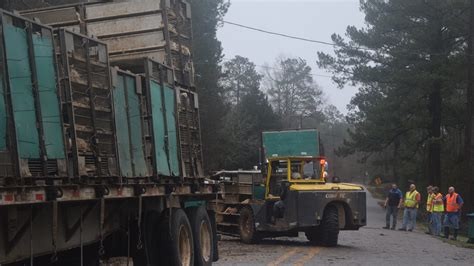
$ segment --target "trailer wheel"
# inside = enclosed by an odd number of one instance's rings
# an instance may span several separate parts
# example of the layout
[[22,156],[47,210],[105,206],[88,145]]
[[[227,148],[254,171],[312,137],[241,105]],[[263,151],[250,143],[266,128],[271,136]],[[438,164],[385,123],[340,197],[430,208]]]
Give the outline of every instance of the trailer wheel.
[[159,252],[163,265],[169,265],[190,266],[194,265],[194,244],[191,226],[185,212],[181,209],[172,209],[170,217],[166,216],[162,219],[160,226],[160,233],[161,243]]
[[239,226],[240,238],[243,243],[245,243],[249,244],[258,242],[260,239],[258,232],[256,231],[255,224],[255,220],[253,212],[251,208],[249,207],[243,207],[240,212]]
[[213,257],[213,242],[214,244],[212,225],[209,217],[205,208],[201,206],[197,208],[192,208],[189,212],[189,217],[191,224],[192,231],[193,235],[194,243],[195,265],[199,266],[203,266],[212,265]]
[[320,226],[321,241],[323,245],[328,247],[337,246],[338,241],[339,229],[338,211],[336,206],[332,205],[328,205],[325,209],[322,222]]

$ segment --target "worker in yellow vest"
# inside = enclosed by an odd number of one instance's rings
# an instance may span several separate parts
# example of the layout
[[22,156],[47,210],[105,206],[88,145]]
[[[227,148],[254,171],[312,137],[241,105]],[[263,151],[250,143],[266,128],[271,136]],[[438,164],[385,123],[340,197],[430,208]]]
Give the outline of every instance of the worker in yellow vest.
[[456,193],[454,187],[449,187],[448,193],[445,197],[446,207],[446,214],[444,219],[445,237],[449,239],[450,229],[453,229],[453,240],[457,240],[457,236],[459,228],[459,221],[462,207],[464,203],[460,195]]
[[425,233],[430,234],[434,233],[433,232],[433,221],[432,217],[433,209],[432,201],[434,197],[433,188],[431,185],[427,187],[427,196],[426,207],[427,217],[428,231]]
[[434,196],[432,202],[432,234],[436,236],[440,236],[442,226],[441,225],[441,218],[444,211],[444,207],[443,196],[439,191],[439,187],[433,187],[433,194]]
[[406,194],[404,200],[404,211],[403,222],[402,227],[398,230],[405,231],[407,230],[412,232],[416,225],[416,219],[418,207],[421,200],[421,196],[419,192],[416,190],[416,186],[412,183],[409,190]]

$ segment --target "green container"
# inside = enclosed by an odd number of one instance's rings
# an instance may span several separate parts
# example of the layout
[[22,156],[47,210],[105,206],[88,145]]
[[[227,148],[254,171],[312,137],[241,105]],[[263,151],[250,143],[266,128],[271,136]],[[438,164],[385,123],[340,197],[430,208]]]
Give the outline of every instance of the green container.
[[144,176],[148,176],[148,172],[145,158],[141,115],[142,106],[141,105],[141,81],[139,77],[130,73],[119,70],[114,68],[112,71],[114,108],[115,116],[116,135],[117,139],[120,171],[122,176],[131,177]]
[[302,156],[320,156],[319,143],[319,132],[314,129],[305,129],[303,130],[297,130],[275,131],[262,132],[262,144],[265,158],[267,159],[273,157]]
[[468,242],[470,243],[474,243],[474,213],[470,213],[472,214],[467,214],[468,220],[468,226],[469,224],[468,231],[468,236],[469,238]]
[[178,147],[176,121],[175,116],[176,102],[174,89],[166,85],[162,86],[153,80],[149,80],[150,94],[154,139],[155,148],[154,146],[156,162],[156,171],[159,175],[170,176],[180,176],[179,168]]

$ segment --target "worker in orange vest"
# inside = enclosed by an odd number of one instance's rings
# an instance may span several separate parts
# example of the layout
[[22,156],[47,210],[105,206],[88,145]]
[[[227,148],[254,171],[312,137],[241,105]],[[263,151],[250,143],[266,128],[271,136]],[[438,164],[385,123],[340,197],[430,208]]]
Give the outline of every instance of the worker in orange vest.
[[444,224],[445,238],[449,238],[450,229],[453,229],[453,236],[452,240],[457,240],[457,238],[459,227],[459,221],[462,207],[464,203],[460,195],[456,193],[454,187],[449,187],[448,193],[445,197],[446,209],[446,214],[444,220]]

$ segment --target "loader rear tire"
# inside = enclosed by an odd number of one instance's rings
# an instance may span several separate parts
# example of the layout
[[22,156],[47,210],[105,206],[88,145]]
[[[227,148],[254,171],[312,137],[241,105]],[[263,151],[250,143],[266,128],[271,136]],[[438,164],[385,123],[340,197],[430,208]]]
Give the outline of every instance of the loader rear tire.
[[321,241],[322,245],[329,247],[337,246],[338,241],[339,229],[338,211],[337,207],[333,205],[328,205],[324,212],[323,219],[320,226],[320,231]]
[[251,208],[249,207],[244,207],[240,210],[239,229],[241,242],[248,244],[257,243],[260,239],[259,233],[257,231],[255,227],[255,220],[253,212]]

